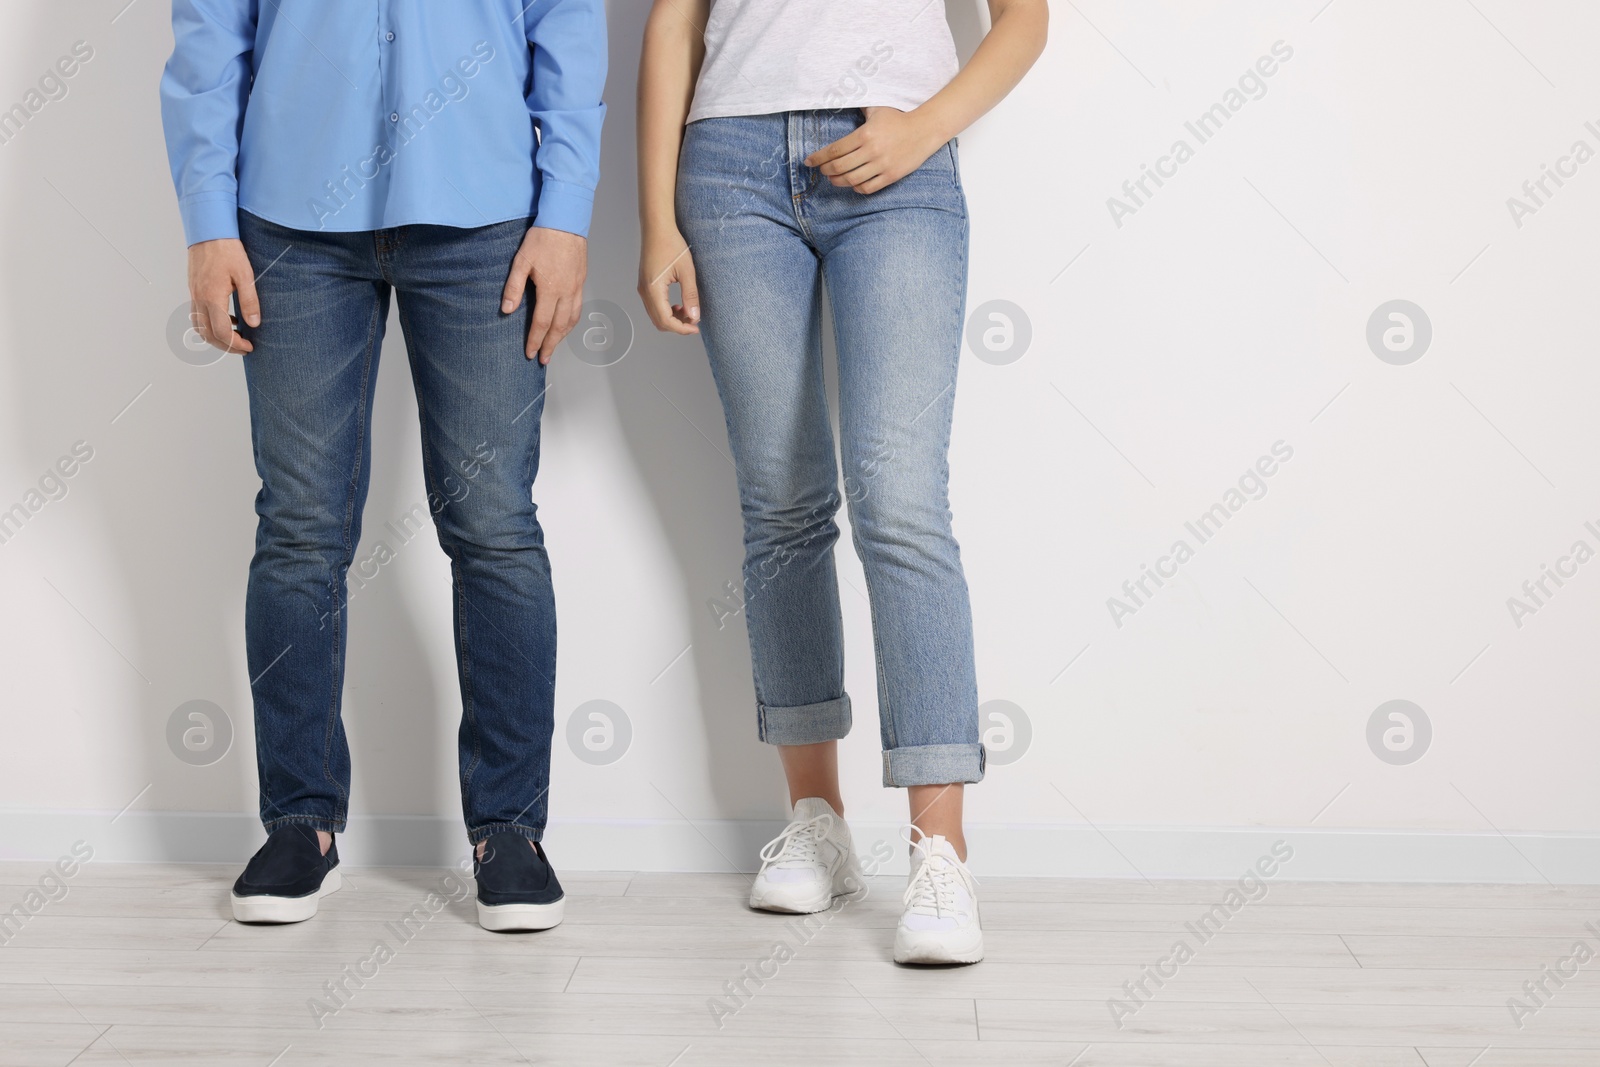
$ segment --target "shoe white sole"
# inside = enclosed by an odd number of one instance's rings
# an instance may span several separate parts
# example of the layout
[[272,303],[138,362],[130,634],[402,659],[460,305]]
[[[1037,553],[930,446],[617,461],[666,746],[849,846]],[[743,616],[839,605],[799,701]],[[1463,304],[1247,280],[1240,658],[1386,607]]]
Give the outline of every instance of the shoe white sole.
[[545,904],[521,904],[487,905],[480,901],[476,904],[479,924],[484,929],[497,932],[532,931],[553,928],[562,922],[564,915],[565,896],[558,900]]
[[326,875],[320,888],[313,893],[298,897],[285,897],[265,895],[240,896],[230,892],[232,915],[238,922],[284,924],[300,922],[311,918],[317,913],[319,900],[341,888],[342,882],[340,870],[336,867]]
[[948,931],[910,931],[900,926],[896,932],[893,957],[895,962],[905,964],[959,964],[980,962],[984,956],[983,936],[981,928],[971,928]]
[[790,884],[767,881],[758,876],[752,886],[749,901],[751,909],[790,914],[810,914],[827,910],[836,897],[849,895],[858,891],[862,885],[859,874],[859,866],[852,850],[834,874],[831,885],[823,890],[803,889]]

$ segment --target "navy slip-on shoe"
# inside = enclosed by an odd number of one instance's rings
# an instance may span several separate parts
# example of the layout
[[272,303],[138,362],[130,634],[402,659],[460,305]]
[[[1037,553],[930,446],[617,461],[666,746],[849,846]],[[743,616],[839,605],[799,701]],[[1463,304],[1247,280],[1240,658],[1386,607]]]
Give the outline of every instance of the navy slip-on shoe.
[[231,895],[232,912],[236,921],[256,923],[292,923],[306,920],[316,914],[319,898],[339,889],[341,884],[336,843],[331,845],[325,857],[321,852],[315,830],[296,825],[286,825],[272,832],[234,884]]
[[486,839],[483,859],[474,861],[474,873],[477,883],[477,908],[480,926],[490,931],[520,931],[548,929],[561,923],[564,912],[564,893],[541,845],[517,834],[507,832],[493,835]]

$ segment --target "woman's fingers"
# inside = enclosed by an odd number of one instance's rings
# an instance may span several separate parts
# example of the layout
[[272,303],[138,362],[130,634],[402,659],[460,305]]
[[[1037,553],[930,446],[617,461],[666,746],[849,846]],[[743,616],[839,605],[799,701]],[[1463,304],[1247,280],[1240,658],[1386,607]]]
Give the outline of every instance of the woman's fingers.
[[672,318],[673,312],[668,300],[667,293],[668,283],[663,279],[646,279],[641,281],[638,291],[647,313],[652,323],[658,330],[665,331],[669,329],[668,322]]
[[[694,290],[692,280],[685,283],[678,269],[675,269],[658,283],[659,305],[665,311],[657,322],[658,329],[680,335],[690,335],[699,333],[697,322],[699,318],[698,295]],[[670,304],[669,287],[673,281],[680,282],[684,303],[675,305]],[[692,268],[687,277],[693,278]]]
[[865,126],[862,126],[843,137],[818,150],[804,159],[804,165],[815,168],[822,168],[828,163],[858,149],[863,144]]
[[825,175],[832,178],[847,174],[869,162],[870,156],[864,148],[859,147],[830,161],[817,168]]
[[683,310],[684,321],[691,326],[697,326],[700,318],[700,303],[696,273],[691,256],[686,253],[678,262],[676,270],[683,302],[681,306]]
[[[682,252],[663,269],[657,269],[653,276],[647,276],[642,272],[638,290],[652,323],[660,331],[686,335],[698,333],[699,307],[699,296],[692,258],[686,245]],[[669,290],[674,281],[680,285],[683,301],[682,305],[673,305],[670,301]]]

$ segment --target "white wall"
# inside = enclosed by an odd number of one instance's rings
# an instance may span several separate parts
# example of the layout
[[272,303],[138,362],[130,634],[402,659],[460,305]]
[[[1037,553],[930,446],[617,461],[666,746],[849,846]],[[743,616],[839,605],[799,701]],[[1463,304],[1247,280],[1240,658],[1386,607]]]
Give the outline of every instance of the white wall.
[[[1292,830],[1308,877],[1483,877],[1598,880],[1600,562],[1590,562],[1518,627],[1506,601],[1580,539],[1600,551],[1600,484],[1593,305],[1600,220],[1600,161],[1587,163],[1519,226],[1506,201],[1579,140],[1600,151],[1599,11],[1570,2],[1332,0],[1127,4],[1056,3],[1049,51],[1020,91],[961,138],[974,230],[970,306],[1009,300],[1031,323],[1032,345],[1013,363],[964,356],[952,460],[955,514],[976,608],[981,696],[1024,708],[1032,743],[967,795],[980,871],[1229,873]],[[88,834],[107,856],[231,858],[253,849],[254,769],[241,617],[255,491],[240,366],[185,364],[166,339],[170,315],[185,302],[184,247],[162,147],[155,86],[171,42],[163,0],[0,7],[0,106],[8,107],[79,39],[95,57],[0,153],[0,509],[15,502],[78,440],[95,456],[0,552],[0,844],[8,855],[53,856]],[[776,755],[756,740],[743,627],[718,628],[708,605],[740,571],[736,499],[719,409],[699,343],[654,335],[634,298],[633,79],[644,4],[614,3],[608,123],[588,293],[626,308],[639,332],[626,359],[602,369],[563,352],[553,368],[539,485],[562,616],[552,850],[570,866],[740,866],[785,808]],[[345,716],[356,757],[351,858],[422,862],[460,851],[453,739],[457,709],[444,558],[429,538],[409,544],[355,600]],[[391,519],[423,499],[412,392],[394,329],[380,378],[365,556]],[[867,604],[845,589],[849,676],[859,726],[843,750],[847,803],[874,837],[904,815],[901,795],[880,789]],[[1106,601],[1157,558],[1279,440],[1294,456],[1144,605],[1116,625]],[[622,760],[584,764],[561,740],[573,709],[599,698],[625,708],[634,736]],[[203,767],[179,761],[166,740],[173,709],[194,698],[215,702],[236,731],[227,754]],[[1393,766],[1368,748],[1368,718],[1392,698],[1420,705],[1434,732],[1423,759]],[[1365,338],[1374,309],[1401,298],[1426,310],[1432,346],[1405,366],[1379,360]],[[1184,129],[1280,40],[1294,53],[1207,144]],[[1196,152],[1137,212],[1115,221],[1106,201],[1182,137]],[[976,0],[949,0],[967,49],[979,24]],[[844,580],[865,588],[851,550],[840,549]]]

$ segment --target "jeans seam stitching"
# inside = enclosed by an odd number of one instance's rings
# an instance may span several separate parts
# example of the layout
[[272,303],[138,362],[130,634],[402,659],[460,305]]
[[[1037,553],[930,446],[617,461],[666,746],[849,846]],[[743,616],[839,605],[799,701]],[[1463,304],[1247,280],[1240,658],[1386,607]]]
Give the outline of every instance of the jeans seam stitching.
[[[367,403],[370,392],[371,374],[378,324],[378,301],[375,301],[370,315],[361,385],[357,398],[357,414],[355,460],[347,487],[345,515],[341,533],[345,556],[353,556],[354,546],[350,541],[359,481],[363,469],[367,422]],[[332,689],[330,693],[323,748],[323,768],[325,780],[334,786],[338,793],[336,816],[342,820],[348,807],[348,796],[343,786],[333,776],[330,763],[333,734],[341,713],[343,674],[341,656],[344,635],[343,612],[338,595],[342,574],[336,572],[330,585],[335,608],[332,659]],[[348,563],[342,563],[339,568],[347,572]]]
[[[481,738],[477,721],[470,665],[470,652],[464,584],[460,575],[461,559],[458,547],[447,545],[445,537],[439,536],[441,547],[452,562],[452,582],[456,596],[456,639],[458,643],[458,669],[462,694],[463,718],[470,730],[472,739],[472,755],[467,766],[460,771],[460,788],[465,811],[470,809],[467,801],[472,778],[481,760]],[[430,493],[437,493],[434,466],[438,458],[428,426],[424,391],[418,378],[415,355],[411,355],[409,365],[421,428],[425,485]],[[408,331],[409,317],[403,299],[399,311],[403,331]],[[448,496],[438,494],[446,503],[433,517],[437,536],[440,528],[439,515],[449,503]]]

